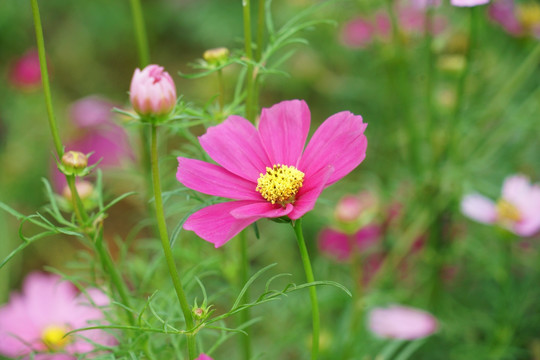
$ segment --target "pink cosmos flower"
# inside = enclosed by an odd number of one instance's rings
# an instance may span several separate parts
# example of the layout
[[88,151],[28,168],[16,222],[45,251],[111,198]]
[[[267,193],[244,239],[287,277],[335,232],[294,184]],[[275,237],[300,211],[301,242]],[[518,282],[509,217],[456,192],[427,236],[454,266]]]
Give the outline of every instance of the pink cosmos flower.
[[11,83],[17,87],[25,89],[30,89],[39,86],[41,83],[41,75],[39,59],[37,51],[32,49],[28,51],[13,64],[9,76]]
[[204,354],[202,354],[195,360],[214,360],[211,357],[203,353]]
[[276,218],[285,216],[293,220],[298,219],[313,208],[318,197],[323,189],[339,180],[359,165],[365,158],[367,142],[364,132],[367,126],[360,116],[344,111],[331,116],[318,128],[304,150],[311,120],[309,108],[304,101],[293,100],[282,102],[262,111],[258,129],[242,117],[234,115],[221,124],[210,128],[199,139],[201,146],[218,165],[179,156],[177,179],[188,188],[211,195],[229,198],[236,201],[220,203],[203,208],[190,216],[184,225],[184,229],[193,231],[202,238],[220,247],[246,227],[261,218]]
[[450,0],[451,5],[459,7],[471,7],[486,4],[490,2],[490,0]]
[[531,236],[540,230],[540,185],[536,184],[531,184],[528,178],[522,175],[514,175],[505,179],[503,186],[501,197],[496,204],[491,200],[479,194],[472,194],[464,197],[461,204],[461,211],[467,216],[472,219],[482,223],[493,224],[497,224],[506,228],[520,236]]
[[438,327],[437,320],[429,313],[414,308],[396,305],[385,308],[375,308],[368,314],[368,328],[376,335],[383,338],[387,338],[407,340],[412,340],[426,337],[434,333]]
[[155,116],[160,116],[169,114],[174,108],[176,103],[176,87],[170,75],[164,71],[163,67],[156,65],[149,65],[142,70],[137,68],[132,78],[130,89],[130,100],[134,109],[139,115],[146,116],[150,115]]
[[366,212],[374,212],[377,208],[378,199],[369,191],[365,191],[357,195],[347,195],[340,199],[334,211],[334,215],[337,221],[345,223],[355,222],[358,221],[362,214]]
[[24,281],[22,293],[12,294],[9,303],[0,308],[0,354],[9,357],[26,357],[33,353],[39,354],[32,358],[44,360],[73,360],[77,358],[76,354],[86,354],[92,352],[95,348],[95,344],[110,346],[116,343],[113,336],[102,330],[92,330],[84,331],[64,337],[67,332],[76,329],[96,325],[103,322],[104,316],[101,310],[95,306],[106,306],[109,299],[98,289],[88,289],[87,294],[91,297],[93,304],[70,283],[65,281],[60,281],[59,276],[40,273],[31,273]]

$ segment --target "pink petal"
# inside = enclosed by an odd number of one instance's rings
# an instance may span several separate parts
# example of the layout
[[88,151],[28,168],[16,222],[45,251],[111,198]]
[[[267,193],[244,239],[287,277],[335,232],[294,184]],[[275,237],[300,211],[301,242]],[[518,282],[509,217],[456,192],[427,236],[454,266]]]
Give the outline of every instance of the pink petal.
[[349,239],[347,235],[338,231],[328,228],[323,229],[319,235],[319,239],[318,243],[320,252],[328,255],[338,261],[346,261],[350,258],[351,252],[351,245]]
[[203,353],[202,354],[201,353],[197,359],[194,360],[214,360],[211,357]]
[[468,217],[474,220],[482,223],[486,223],[490,224],[495,222],[497,218],[497,213],[495,204],[489,199],[481,195],[477,194],[472,194],[464,197],[461,203],[461,212]]
[[525,207],[530,203],[532,199],[530,198],[532,187],[529,180],[526,176],[520,175],[515,175],[506,178],[503,185],[502,194],[502,198],[508,202],[518,207],[518,208]]
[[303,216],[304,214],[313,209],[316,201],[330,178],[334,172],[334,168],[330,165],[325,168],[321,168],[317,173],[312,174],[309,178],[306,176],[305,180],[296,197],[296,201],[294,203],[294,210],[289,214],[289,218],[293,219],[297,219]]
[[241,117],[233,115],[228,117],[226,121],[216,126],[208,128],[207,133],[199,138],[200,144],[213,160],[226,169],[235,174],[248,180],[256,182],[260,174],[265,171],[265,167],[274,165],[270,162],[260,139],[259,134],[253,125],[247,120]]
[[291,100],[289,101],[283,101],[269,108],[263,109],[259,125],[259,131],[262,142],[267,152],[269,159],[272,164],[292,165],[296,167],[302,153],[310,127],[310,112],[306,102],[299,100]]
[[206,194],[240,200],[262,200],[261,194],[256,191],[257,184],[240,177],[219,166],[201,161],[193,159],[178,157],[179,164],[177,174],[178,181],[189,188]]
[[451,5],[459,7],[470,7],[487,4],[491,0],[450,0]]
[[267,201],[263,201],[254,203],[237,208],[230,212],[232,216],[238,219],[243,219],[256,217],[259,218],[275,218],[287,215],[293,210],[292,204],[288,204],[285,208],[278,204],[272,204]]
[[369,329],[379,337],[408,340],[412,340],[426,337],[434,333],[438,329],[437,320],[430,314],[424,311],[408,307],[400,306],[393,306],[386,308],[376,308],[371,311],[369,315]]
[[328,186],[345,176],[360,164],[366,156],[367,140],[364,134],[367,124],[362,123],[362,117],[353,114],[349,112],[340,112],[327,119],[316,131],[310,141],[299,164],[299,169],[305,173],[306,179],[326,167],[331,166],[335,169],[325,186]]
[[200,237],[205,240],[214,244],[216,248],[220,247],[230,240],[241,231],[259,218],[255,216],[254,217],[238,219],[231,215],[231,212],[236,209],[254,203],[251,201],[234,201],[232,202],[226,202],[213,205],[204,208],[196,212],[189,217],[184,225],[184,229],[194,231]]

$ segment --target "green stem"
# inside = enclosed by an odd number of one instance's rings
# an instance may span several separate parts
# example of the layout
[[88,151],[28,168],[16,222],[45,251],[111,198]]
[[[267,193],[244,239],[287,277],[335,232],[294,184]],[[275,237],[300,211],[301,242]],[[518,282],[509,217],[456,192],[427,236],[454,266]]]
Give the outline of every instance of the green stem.
[[150,60],[149,47],[145,27],[142,9],[141,5],[140,0],[130,0],[132,12],[133,21],[136,38],[137,49],[139,58],[139,64],[142,68],[148,65]]
[[218,99],[219,101],[220,112],[222,113],[221,116],[223,116],[224,102],[225,104],[224,95],[225,97],[224,83],[222,69],[219,69],[217,72],[218,81],[219,95]]
[[265,20],[265,0],[259,0],[258,4],[258,8],[257,31],[257,46],[255,56],[255,61],[260,61],[262,54],[264,40]]
[[[170,244],[164,212],[162,198],[159,171],[157,144],[157,128],[155,124],[151,124],[151,161],[154,196],[157,223],[160,237],[169,273],[174,286],[179,303],[185,319],[186,327],[188,331],[194,327],[194,323],[188,302],[178,273],[175,264]],[[187,337],[189,359],[192,360],[197,356],[196,349],[195,334],[188,334]]]
[[31,0],[32,9],[35,29],[38,52],[43,87],[44,93],[48,116],[50,130],[53,138],[54,144],[58,158],[61,158],[63,154],[63,147],[60,139],[56,120],[53,109],[49,78],[45,49],[43,32],[37,0]]
[[447,148],[448,154],[450,156],[455,153],[459,136],[460,123],[462,116],[461,116],[465,94],[466,84],[470,69],[473,50],[475,46],[477,29],[477,13],[475,7],[471,7],[469,10],[470,19],[469,28],[469,42],[466,54],[465,55],[465,62],[463,70],[457,84],[456,93],[456,102],[454,110],[453,119],[450,124],[450,135],[449,139],[450,143]]
[[[102,264],[104,272],[109,275],[110,279],[120,298],[122,302],[127,308],[131,308],[127,289],[124,282],[120,276],[115,266],[111,257],[104,244],[103,237],[103,231],[101,227],[98,231],[97,236],[95,240],[95,247]],[[127,316],[130,325],[135,325],[133,314],[127,309],[125,309]]]
[[[302,220],[301,218],[292,223],[292,224],[297,240],[303,264],[307,282],[310,283],[315,282],[309,256],[305,242],[302,229]],[[316,289],[316,287],[314,286],[309,287],[312,310],[313,338],[312,336],[312,350],[311,359],[316,360],[318,356],[319,345],[320,320]]]
[[243,12],[244,38],[246,57],[248,61],[246,77],[246,118],[253,123],[255,119],[254,106],[254,67],[252,63],[253,59],[252,42],[251,20],[250,7],[250,0],[242,0]]
[[432,50],[433,44],[433,37],[432,33],[434,10],[432,6],[428,6],[425,11],[424,24],[424,31],[427,65],[426,88],[426,104],[427,126],[426,130],[424,134],[424,138],[427,142],[431,137],[431,142],[432,152],[431,150],[433,164],[435,164],[437,151],[435,149],[437,137],[433,136],[435,121],[435,113],[433,105],[434,70],[434,55]]
[[[242,287],[248,282],[250,270],[249,259],[247,248],[247,238],[245,230],[239,233],[241,260],[241,282],[240,287]],[[244,359],[247,360],[251,359],[251,339],[249,335],[245,336],[241,336],[242,347],[244,355]],[[241,324],[248,323],[251,319],[251,315],[248,307],[241,312]],[[249,287],[244,294],[242,300],[243,303],[246,304],[250,302]],[[245,328],[244,331],[248,331]]]

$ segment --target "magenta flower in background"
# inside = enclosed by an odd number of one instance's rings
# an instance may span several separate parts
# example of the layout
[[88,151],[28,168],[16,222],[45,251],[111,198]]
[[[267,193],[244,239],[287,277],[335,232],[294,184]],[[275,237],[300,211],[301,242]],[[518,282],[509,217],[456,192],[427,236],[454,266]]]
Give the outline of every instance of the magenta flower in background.
[[540,229],[540,185],[536,184],[531,184],[528,178],[522,175],[515,175],[506,178],[503,185],[502,194],[501,198],[496,203],[489,199],[479,194],[471,194],[464,197],[461,203],[461,211],[467,216],[472,219],[482,223],[493,224],[497,224],[508,229],[518,235],[526,237],[536,234]]
[[349,260],[353,252],[364,252],[379,241],[381,237],[381,229],[378,225],[372,224],[364,227],[352,235],[347,234],[340,231],[329,228],[323,229],[319,235],[318,243],[320,252],[329,256],[337,261],[342,262]]
[[32,49],[27,51],[24,55],[15,61],[10,70],[9,77],[10,81],[14,86],[25,89],[29,89],[37,87],[41,84],[41,74],[38,54],[36,50]]
[[490,0],[450,0],[451,5],[459,7],[471,7],[486,4],[490,2]]
[[350,48],[364,48],[368,46],[371,42],[375,33],[375,29],[370,20],[362,17],[357,17],[353,19],[348,21],[343,27],[341,33],[341,42],[346,46]]
[[142,116],[161,116],[169,114],[174,108],[176,104],[176,88],[174,82],[169,74],[165,72],[163,67],[156,65],[148,65],[142,71],[137,68],[132,78],[130,88],[130,100],[135,111]]
[[202,354],[195,360],[214,360],[211,357],[203,353],[204,354]]
[[98,329],[85,331],[64,337],[67,332],[75,329],[103,324],[104,320],[104,315],[101,309],[95,306],[104,306],[108,304],[108,299],[99,289],[88,289],[87,294],[91,297],[92,301],[78,292],[73,284],[60,280],[59,276],[40,273],[31,273],[24,281],[22,293],[12,294],[9,303],[0,308],[0,354],[9,357],[15,357],[28,356],[32,353],[37,353],[36,359],[49,360],[73,360],[77,358],[76,354],[87,354],[95,349],[95,344],[110,346],[116,344],[115,338],[107,332]]
[[318,128],[304,150],[311,120],[309,108],[303,100],[284,101],[262,111],[258,129],[242,117],[233,115],[221,124],[210,128],[199,139],[201,146],[218,165],[179,156],[177,179],[188,188],[211,195],[229,198],[236,201],[220,203],[203,208],[190,216],[184,225],[184,229],[193,231],[202,238],[220,247],[246,227],[261,218],[276,218],[285,216],[293,220],[298,219],[313,208],[322,190],[345,176],[360,164],[365,158],[367,142],[364,132],[367,126],[360,116],[344,111],[331,116]]
[[488,13],[489,17],[494,21],[500,24],[505,30],[507,32],[512,35],[517,36],[521,35],[524,31],[516,15],[515,10],[515,5],[513,0],[502,0],[494,2],[489,8]]
[[423,338],[431,335],[437,330],[438,326],[437,320],[430,314],[424,311],[409,307],[395,305],[385,308],[375,308],[368,314],[368,326],[371,332],[380,337],[385,338],[407,340],[413,340]]
[[[71,122],[75,125],[75,135],[68,142],[66,146],[66,151],[72,150],[81,152],[87,154],[93,152],[92,156],[89,159],[89,166],[93,165],[101,159],[99,166],[102,169],[120,168],[133,161],[135,157],[131,147],[128,135],[125,130],[114,122],[112,110],[115,104],[99,96],[90,96],[81,99],[75,102],[71,105],[69,113]],[[56,163],[51,164],[52,180],[54,187],[57,192],[63,192],[67,184],[64,176],[57,168]]]
[[337,221],[345,223],[357,222],[363,214],[367,212],[373,212],[377,210],[378,200],[369,190],[356,195],[346,195],[339,200],[334,211],[334,216]]

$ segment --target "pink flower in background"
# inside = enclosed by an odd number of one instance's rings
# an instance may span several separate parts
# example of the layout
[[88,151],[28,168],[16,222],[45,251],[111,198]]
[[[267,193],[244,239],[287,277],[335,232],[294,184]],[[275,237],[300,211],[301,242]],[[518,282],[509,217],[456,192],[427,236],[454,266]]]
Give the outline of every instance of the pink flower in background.
[[31,273],[24,281],[22,293],[12,294],[9,303],[0,308],[0,354],[9,357],[15,357],[28,356],[32,353],[40,353],[34,358],[45,360],[73,360],[77,358],[75,354],[90,353],[96,348],[95,344],[111,346],[117,342],[113,336],[102,330],[92,330],[84,331],[64,337],[67,332],[80,328],[94,326],[104,322],[104,314],[97,306],[106,306],[109,300],[100,290],[88,288],[87,292],[94,304],[85,296],[77,291],[74,285],[65,281],[61,281],[59,276],[39,273]]
[[371,192],[365,191],[357,195],[347,195],[340,199],[334,211],[334,215],[337,221],[347,223],[358,221],[362,214],[363,214],[367,211],[373,211],[377,206],[378,200]]
[[319,239],[318,243],[320,252],[327,255],[336,260],[341,262],[349,260],[353,252],[364,252],[379,241],[381,237],[381,230],[379,226],[373,224],[364,227],[352,235],[349,235],[339,231],[329,228],[323,229],[319,235]]
[[204,354],[202,354],[195,360],[214,360],[211,357],[203,353]]
[[37,87],[41,84],[41,74],[38,54],[36,50],[29,50],[13,64],[10,70],[9,77],[11,83],[17,87],[25,89],[29,89]]
[[540,185],[536,184],[531,184],[528,178],[522,175],[514,175],[505,179],[503,186],[501,198],[496,203],[489,199],[479,194],[471,194],[464,197],[461,204],[461,211],[467,216],[472,219],[482,223],[493,224],[497,224],[506,228],[520,236],[532,236],[540,230]]
[[501,0],[495,2],[489,7],[488,12],[490,18],[494,21],[498,23],[509,33],[515,36],[522,35],[523,29],[515,13],[515,5],[513,0]]
[[385,308],[375,308],[368,314],[368,327],[374,334],[380,337],[385,338],[407,340],[413,340],[423,338],[432,335],[438,328],[437,320],[430,314],[424,311],[409,307],[395,305]]
[[[112,110],[115,105],[111,102],[98,96],[90,96],[81,99],[72,104],[69,112],[70,120],[75,126],[75,135],[70,138],[66,146],[66,151],[72,150],[81,152],[86,154],[93,152],[89,160],[90,167],[101,159],[99,168],[103,169],[120,168],[134,160],[134,156],[127,133],[123,128],[114,122]],[[53,184],[56,191],[60,192],[64,191],[66,184],[65,176],[57,169],[56,163],[52,163],[51,167]]]
[[341,32],[341,40],[344,45],[350,48],[363,48],[369,45],[371,42],[375,32],[375,29],[370,20],[362,17],[356,17],[345,24]]
[[176,88],[174,82],[168,73],[164,71],[163,67],[156,65],[148,65],[142,71],[137,68],[132,78],[130,89],[130,100],[135,111],[142,116],[161,116],[169,114],[174,108],[176,104]]
[[459,7],[471,7],[486,4],[490,2],[490,0],[450,0],[451,5]]
[[304,150],[304,146],[309,132],[311,118],[309,108],[303,100],[284,101],[262,111],[258,129],[242,117],[233,115],[221,124],[210,128],[199,139],[201,146],[219,166],[198,160],[179,157],[177,179],[188,188],[211,195],[229,198],[236,201],[220,203],[203,208],[190,216],[184,225],[184,229],[193,231],[202,238],[220,247],[246,227],[261,218],[287,217],[293,220],[298,219],[313,208],[322,190],[345,176],[360,164],[365,158],[367,142],[364,132],[367,126],[360,116],[344,111],[331,116],[317,129]]

